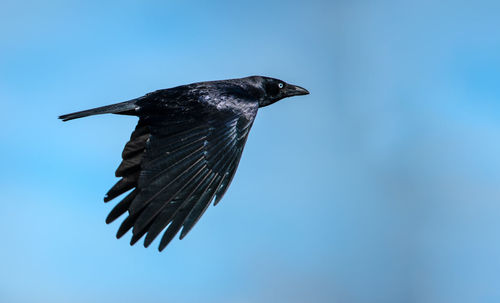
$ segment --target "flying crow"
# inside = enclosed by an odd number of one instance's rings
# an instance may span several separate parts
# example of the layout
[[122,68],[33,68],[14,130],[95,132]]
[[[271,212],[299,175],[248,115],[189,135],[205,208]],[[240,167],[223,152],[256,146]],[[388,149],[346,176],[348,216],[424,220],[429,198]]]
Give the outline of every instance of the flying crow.
[[195,83],[152,92],[133,100],[60,116],[63,121],[94,115],[107,113],[138,116],[139,121],[122,153],[122,161],[114,174],[121,179],[109,190],[104,199],[107,202],[131,190],[112,210],[105,221],[110,223],[128,211],[128,216],[122,223],[117,233],[117,238],[123,236],[128,230],[133,229],[131,246],[145,235],[144,246],[148,247],[155,238],[166,228],[158,249],[162,251],[182,227],[180,239],[186,236],[213,200],[215,205],[220,201],[229,186],[238,165],[246,140],[259,108],[267,106],[284,98],[309,93],[306,89],[272,78],[260,76],[252,76],[245,78]]

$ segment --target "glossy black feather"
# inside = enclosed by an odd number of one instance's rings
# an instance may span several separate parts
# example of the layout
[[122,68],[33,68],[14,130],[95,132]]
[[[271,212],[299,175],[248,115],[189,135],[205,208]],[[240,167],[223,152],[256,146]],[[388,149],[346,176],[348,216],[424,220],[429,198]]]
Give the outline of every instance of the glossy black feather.
[[138,172],[134,172],[133,174],[125,176],[116,183],[106,194],[104,200],[104,202],[108,202],[118,196],[128,191],[136,186],[139,174]]
[[144,244],[145,247],[149,246],[151,243],[158,235],[171,221],[177,213],[183,211],[193,200],[197,198],[200,186],[203,186],[211,173],[206,168],[203,173],[198,175],[195,181],[193,181],[190,187],[186,192],[187,194],[184,196],[179,196],[169,203],[162,209],[160,214],[156,217],[154,223],[149,229]]
[[180,175],[175,177],[155,194],[154,196],[146,201],[147,206],[141,214],[134,225],[134,233],[139,232],[156,217],[161,210],[179,195],[183,195],[183,191],[196,176],[200,174],[204,168],[201,158],[192,164],[184,171]]
[[219,178],[217,174],[212,174],[208,180],[203,184],[204,186],[200,192],[198,196],[189,203],[186,208],[181,209],[182,213],[181,213],[173,220],[177,221],[175,225],[173,221],[172,223],[164,234],[160,242],[159,249],[161,251],[164,249],[177,233],[182,225],[186,226],[186,219],[197,204],[209,202],[212,198],[213,186],[214,182]]
[[131,203],[138,193],[138,189],[135,189],[130,193],[120,202],[113,208],[106,219],[106,223],[108,224],[112,222],[122,215],[126,212],[127,212],[129,208]]

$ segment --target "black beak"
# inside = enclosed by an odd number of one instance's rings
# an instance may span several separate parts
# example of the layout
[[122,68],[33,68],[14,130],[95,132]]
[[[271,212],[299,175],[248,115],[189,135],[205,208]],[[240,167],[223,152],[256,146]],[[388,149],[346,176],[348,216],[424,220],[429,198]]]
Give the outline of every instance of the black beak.
[[288,84],[285,89],[285,93],[287,97],[302,95],[306,95],[309,94],[309,91],[299,86]]

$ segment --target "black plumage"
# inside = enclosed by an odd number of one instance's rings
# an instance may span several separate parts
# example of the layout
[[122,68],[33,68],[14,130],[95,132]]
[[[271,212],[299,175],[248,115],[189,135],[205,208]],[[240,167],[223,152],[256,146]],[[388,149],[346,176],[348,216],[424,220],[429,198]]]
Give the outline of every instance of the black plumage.
[[254,76],[245,78],[195,83],[156,91],[139,98],[111,105],[60,116],[63,121],[99,114],[108,113],[139,116],[139,121],[122,153],[122,161],[114,174],[121,179],[109,190],[104,199],[107,202],[125,193],[130,192],[112,209],[105,222],[110,223],[128,211],[128,216],[122,223],[117,233],[118,239],[132,228],[132,245],[146,235],[144,242],[146,247],[165,229],[158,249],[162,251],[182,227],[181,239],[190,231],[213,200],[216,205],[226,192],[236,171],[247,137],[257,113],[259,107],[264,107],[286,97],[308,94],[307,90],[280,80],[261,76]]

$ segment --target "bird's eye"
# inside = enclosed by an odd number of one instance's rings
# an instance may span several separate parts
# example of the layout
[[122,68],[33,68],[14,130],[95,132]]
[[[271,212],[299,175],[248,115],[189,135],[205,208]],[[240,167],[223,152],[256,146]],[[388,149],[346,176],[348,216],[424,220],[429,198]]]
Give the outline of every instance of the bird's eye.
[[283,83],[279,83],[278,86],[281,90],[284,86]]

